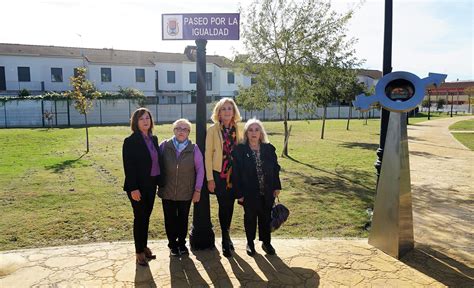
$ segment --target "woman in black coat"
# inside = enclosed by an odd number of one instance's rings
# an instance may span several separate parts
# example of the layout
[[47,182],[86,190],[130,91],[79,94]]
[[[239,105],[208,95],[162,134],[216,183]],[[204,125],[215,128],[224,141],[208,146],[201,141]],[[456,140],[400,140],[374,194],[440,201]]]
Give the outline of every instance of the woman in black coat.
[[124,191],[126,191],[132,205],[134,217],[133,233],[134,237],[136,254],[136,264],[144,266],[148,266],[148,260],[157,258],[147,246],[149,220],[153,209],[159,175],[160,175],[158,138],[151,133],[154,126],[152,116],[149,110],[145,108],[139,108],[133,114],[131,120],[131,129],[133,133],[125,139],[122,152],[125,176]]
[[234,188],[239,201],[244,207],[244,222],[247,241],[246,253],[252,257],[255,253],[254,241],[256,234],[257,220],[259,231],[259,240],[262,241],[262,248],[268,255],[275,255],[275,250],[271,244],[271,211],[275,198],[279,195],[281,187],[279,176],[280,167],[278,163],[274,146],[268,142],[268,138],[262,123],[255,118],[250,120],[245,124],[244,131],[244,141],[235,148],[232,154],[233,158],[233,178]]

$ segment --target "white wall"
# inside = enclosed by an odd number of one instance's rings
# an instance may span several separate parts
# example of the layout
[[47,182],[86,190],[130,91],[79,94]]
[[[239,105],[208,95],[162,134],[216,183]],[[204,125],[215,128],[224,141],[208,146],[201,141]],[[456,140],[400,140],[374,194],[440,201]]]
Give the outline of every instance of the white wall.
[[[75,67],[82,66],[82,59],[74,58],[37,57],[35,56],[10,56],[0,55],[0,66],[5,66],[6,90],[18,90],[25,89],[39,91],[41,90],[41,82],[44,82],[44,87],[46,91],[59,91],[70,90],[69,79],[73,74],[73,70]],[[18,67],[30,67],[30,82],[18,82]],[[51,82],[51,68],[62,68],[63,78],[63,82]]]
[[[155,67],[133,66],[125,66],[101,64],[88,64],[88,79],[96,86],[98,90],[104,91],[115,92],[119,91],[120,87],[125,88],[132,87],[142,91],[147,96],[155,96],[155,86],[154,82],[155,78]],[[101,68],[111,68],[111,82],[102,82],[101,77]],[[136,82],[136,77],[135,70],[138,69],[145,69],[145,82]]]

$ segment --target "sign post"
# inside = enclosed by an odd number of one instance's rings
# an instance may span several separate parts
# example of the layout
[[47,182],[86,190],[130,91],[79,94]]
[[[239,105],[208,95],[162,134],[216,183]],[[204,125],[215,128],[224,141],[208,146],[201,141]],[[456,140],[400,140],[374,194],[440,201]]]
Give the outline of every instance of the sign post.
[[[240,14],[236,13],[222,13],[218,14],[162,14],[162,40],[195,40],[197,48],[197,59],[196,64],[197,80],[196,89],[197,93],[196,108],[196,142],[204,155],[205,149],[206,127],[206,76],[206,45],[208,40],[239,40],[240,36]],[[192,249],[197,250],[212,248],[214,247],[215,238],[210,217],[210,209],[209,192],[205,180],[201,192],[201,197],[199,202],[194,204],[193,217],[193,221],[190,232],[190,244]]]

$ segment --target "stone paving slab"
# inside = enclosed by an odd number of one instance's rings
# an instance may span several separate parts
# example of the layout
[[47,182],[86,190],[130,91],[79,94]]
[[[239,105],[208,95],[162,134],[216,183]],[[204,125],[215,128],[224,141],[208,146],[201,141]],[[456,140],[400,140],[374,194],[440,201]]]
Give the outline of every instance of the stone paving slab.
[[454,262],[448,257],[436,259],[431,255],[415,250],[399,261],[368,245],[366,239],[345,240],[341,239],[275,239],[273,243],[277,251],[277,255],[273,256],[266,255],[260,247],[256,245],[257,253],[253,258],[245,254],[245,239],[234,239],[236,250],[232,258],[222,257],[218,249],[198,251],[192,251],[189,256],[178,257],[170,256],[165,240],[152,241],[150,247],[157,256],[157,260],[149,261],[149,268],[137,266],[134,261],[134,247],[132,242],[107,243],[10,251],[0,252],[0,287],[196,287],[380,287],[442,287],[446,286],[467,287],[474,285],[474,276]]

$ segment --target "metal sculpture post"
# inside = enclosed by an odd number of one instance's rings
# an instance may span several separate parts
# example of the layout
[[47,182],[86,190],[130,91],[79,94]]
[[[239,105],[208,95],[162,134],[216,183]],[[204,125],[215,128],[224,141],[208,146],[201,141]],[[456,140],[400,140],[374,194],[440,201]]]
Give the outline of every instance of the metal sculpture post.
[[406,117],[407,113],[421,103],[424,97],[425,86],[433,83],[438,86],[448,75],[429,73],[429,77],[421,79],[409,72],[393,72],[384,76],[376,85],[375,95],[369,96],[359,95],[353,103],[356,108],[366,112],[372,104],[379,103],[384,108],[390,111],[380,175],[378,180],[372,225],[368,243],[396,258],[400,258],[414,247],[412,205],[410,172]]

